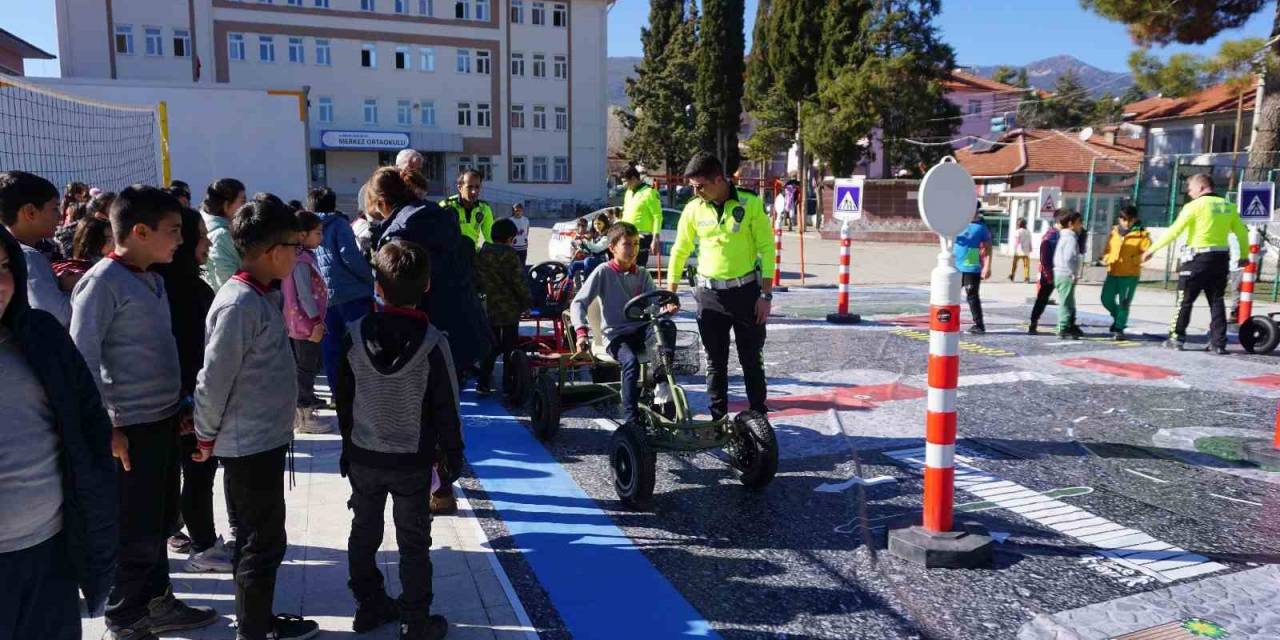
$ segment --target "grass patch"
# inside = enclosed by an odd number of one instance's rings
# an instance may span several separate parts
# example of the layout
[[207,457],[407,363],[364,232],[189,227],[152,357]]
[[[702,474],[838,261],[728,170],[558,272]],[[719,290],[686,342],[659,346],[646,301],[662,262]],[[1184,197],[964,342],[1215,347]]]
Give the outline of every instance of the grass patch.
[[[1245,459],[1243,452],[1243,444],[1253,439],[1234,436],[1210,436],[1196,439],[1194,445],[1199,452],[1229,461],[1238,462],[1252,465],[1252,463]],[[1261,469],[1270,472],[1280,472],[1280,466],[1268,465],[1256,465]]]

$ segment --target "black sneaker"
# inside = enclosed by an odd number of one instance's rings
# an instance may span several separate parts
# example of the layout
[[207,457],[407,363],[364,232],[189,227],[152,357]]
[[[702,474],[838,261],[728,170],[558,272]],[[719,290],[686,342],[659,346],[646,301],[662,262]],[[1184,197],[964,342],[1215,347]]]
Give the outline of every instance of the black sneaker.
[[429,616],[425,622],[406,622],[401,624],[399,640],[439,640],[445,637],[448,631],[448,623],[446,617],[436,614]]
[[1030,335],[1038,335],[1039,333],[1037,326],[1034,324],[1029,325],[1027,333]]
[[211,625],[217,621],[219,616],[211,607],[204,606],[192,607],[175,598],[170,587],[164,594],[150,601],[146,618],[149,623],[150,632],[157,634],[172,631],[195,629]]
[[1170,338],[1162,343],[1163,348],[1180,351],[1185,351],[1185,342]]
[[170,550],[175,553],[182,554],[190,553],[192,541],[188,536],[180,532],[178,532],[168,538],[167,544]]
[[266,635],[267,640],[305,640],[315,637],[319,632],[318,623],[305,619],[300,616],[285,614],[277,614],[274,619],[274,630]]
[[152,634],[150,630],[146,625],[149,624],[148,619],[144,617],[132,626],[113,629],[110,627],[103,637],[104,640],[159,640],[156,636]]
[[1084,337],[1084,332],[1078,325],[1074,325],[1074,324],[1067,328],[1067,331],[1071,333],[1074,337],[1078,339]]
[[384,593],[378,597],[370,599],[366,602],[358,602],[353,624],[353,630],[357,633],[366,633],[399,618],[399,610],[395,601]]
[[1229,350],[1224,346],[1218,346],[1220,347],[1215,347],[1210,351],[1217,355],[1229,355]]
[[1115,330],[1113,329],[1111,333],[1113,340],[1118,341],[1123,341],[1127,340],[1126,334],[1121,330]]
[[1059,332],[1056,335],[1058,339],[1063,341],[1070,340],[1079,340],[1080,338],[1078,335],[1068,329]]
[[969,328],[967,332],[972,335],[984,335],[986,332],[984,327],[975,325]]

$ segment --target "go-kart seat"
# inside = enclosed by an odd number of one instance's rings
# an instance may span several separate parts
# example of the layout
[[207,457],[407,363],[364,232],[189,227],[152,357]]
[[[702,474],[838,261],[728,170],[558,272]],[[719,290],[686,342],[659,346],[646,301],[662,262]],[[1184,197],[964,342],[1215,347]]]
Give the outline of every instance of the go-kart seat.
[[[588,326],[592,337],[591,352],[594,358],[599,362],[607,364],[617,365],[618,361],[609,354],[602,332],[602,315],[598,298],[588,306]],[[639,357],[640,361],[646,363],[651,362],[650,358],[653,351],[653,346],[649,345],[644,354]]]

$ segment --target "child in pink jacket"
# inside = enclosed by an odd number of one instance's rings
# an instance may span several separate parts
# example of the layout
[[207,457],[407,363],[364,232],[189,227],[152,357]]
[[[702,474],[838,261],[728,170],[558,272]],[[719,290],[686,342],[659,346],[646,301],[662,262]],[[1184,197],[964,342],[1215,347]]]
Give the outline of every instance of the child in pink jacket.
[[[296,263],[291,277],[282,282],[284,318],[295,356],[298,380],[298,408],[305,413],[328,404],[316,396],[314,389],[315,378],[321,367],[321,340],[324,334],[324,317],[328,299],[326,284],[318,267],[313,250],[322,243],[321,221],[314,213],[300,209],[296,214],[303,233]],[[327,428],[304,422],[305,432],[328,432]]]

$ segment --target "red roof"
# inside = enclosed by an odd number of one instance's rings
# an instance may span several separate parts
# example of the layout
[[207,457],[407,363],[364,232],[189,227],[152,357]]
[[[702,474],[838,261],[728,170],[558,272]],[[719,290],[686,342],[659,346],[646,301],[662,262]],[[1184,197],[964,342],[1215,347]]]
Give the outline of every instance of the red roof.
[[1129,174],[1135,172],[1143,157],[1143,144],[1141,140],[1117,138],[1114,143],[1108,143],[1105,135],[1094,135],[1087,141],[1081,141],[1077,134],[1053,130],[1021,129],[1006,133],[991,150],[974,151],[973,146],[957,151],[956,158],[974,177],[990,177],[1029,173],[1089,173],[1091,166],[1096,173],[1115,174]]
[[[1051,178],[1030,183],[1007,190],[1003,193],[1037,193],[1041,187],[1057,187],[1064,193],[1085,193],[1089,191],[1087,174],[1061,174]],[[1109,194],[1130,193],[1132,189],[1132,183],[1127,185],[1122,184],[1112,185],[1099,184],[1095,182],[1093,189],[1094,193],[1105,193]]]
[[1028,90],[978,76],[959,70],[953,70],[949,79],[942,81],[943,86],[949,91],[971,91],[1005,93],[1021,93]]
[[[1238,94],[1228,85],[1224,83],[1200,91],[1189,96],[1179,98],[1157,97],[1149,98],[1124,106],[1125,115],[1133,114],[1130,122],[1141,122],[1158,119],[1195,116],[1236,110]],[[1257,92],[1250,86],[1244,90],[1243,109],[1252,112]]]

